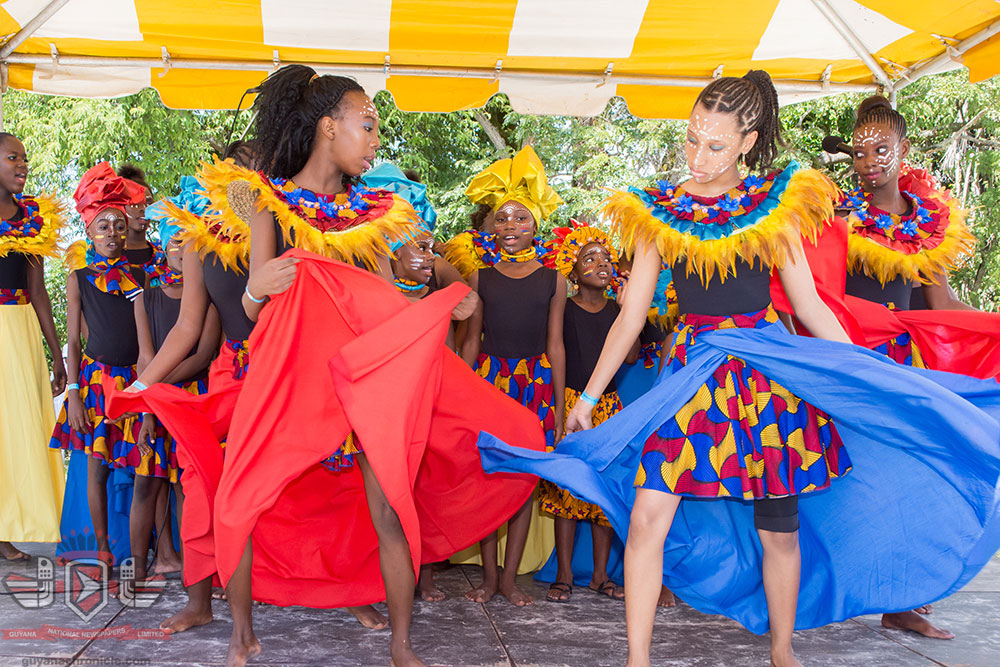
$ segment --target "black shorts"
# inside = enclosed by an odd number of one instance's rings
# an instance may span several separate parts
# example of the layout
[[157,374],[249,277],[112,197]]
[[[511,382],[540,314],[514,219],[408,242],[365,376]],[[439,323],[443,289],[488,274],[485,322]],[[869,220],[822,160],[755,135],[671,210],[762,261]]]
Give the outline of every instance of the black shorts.
[[793,533],[799,529],[798,506],[798,496],[788,496],[779,498],[769,498],[754,501],[754,524],[756,529],[772,532],[785,533]]

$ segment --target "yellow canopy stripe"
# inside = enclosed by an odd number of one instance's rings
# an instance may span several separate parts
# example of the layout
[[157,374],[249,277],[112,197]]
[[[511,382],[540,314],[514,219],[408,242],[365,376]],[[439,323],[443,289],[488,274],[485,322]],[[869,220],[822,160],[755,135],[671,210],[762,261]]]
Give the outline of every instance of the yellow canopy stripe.
[[696,272],[705,284],[717,271],[724,282],[739,257],[752,265],[758,262],[777,268],[784,266],[790,248],[803,237],[814,240],[821,226],[832,219],[839,191],[830,179],[816,170],[802,170],[792,175],[778,206],[769,214],[756,223],[721,239],[704,241],[693,235],[679,232],[654,216],[641,200],[626,192],[616,191],[602,204],[602,213],[611,220],[613,232],[621,238],[626,254],[633,254],[638,243],[653,243],[666,263],[672,267],[680,257],[686,258],[687,273]]

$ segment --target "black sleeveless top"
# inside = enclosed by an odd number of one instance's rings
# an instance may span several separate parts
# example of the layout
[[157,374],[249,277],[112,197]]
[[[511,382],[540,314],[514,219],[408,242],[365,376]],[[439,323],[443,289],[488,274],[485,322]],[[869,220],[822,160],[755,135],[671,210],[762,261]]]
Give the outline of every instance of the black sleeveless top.
[[[607,300],[603,308],[595,314],[578,305],[570,299],[567,302],[564,315],[564,328],[563,332],[566,358],[566,386],[580,392],[584,391],[598,360],[611,327],[620,312],[618,304],[611,300]],[[603,393],[608,394],[617,389],[613,378]]]
[[134,365],[138,358],[139,351],[133,303],[121,295],[113,295],[101,291],[87,279],[86,275],[98,275],[87,266],[74,272],[78,283],[82,310],[88,329],[88,337],[85,351],[86,355],[102,363],[113,366],[126,367]]
[[706,288],[696,272],[687,275],[685,260],[681,259],[672,268],[673,280],[678,302],[679,312],[717,316],[727,316],[736,314],[756,312],[765,308],[771,303],[770,292],[770,267],[762,266],[759,262],[753,266],[740,258],[723,283],[716,271]]
[[899,310],[909,310],[911,306],[911,295],[913,291],[913,284],[909,282],[903,277],[899,276],[888,282],[883,287],[879,280],[861,272],[857,273],[848,273],[846,281],[846,293],[853,296],[869,301],[883,304],[892,302]]
[[[161,286],[145,290],[143,294],[143,304],[148,319],[154,350],[159,351],[171,330],[176,323],[180,313],[181,299],[174,299],[165,294]],[[183,381],[188,382],[201,379],[207,376],[207,367],[192,377]],[[191,357],[197,350],[197,343],[187,356]]]
[[242,304],[242,296],[246,287],[248,278],[248,268],[241,274],[227,269],[212,252],[203,259],[204,283],[210,299],[218,311],[223,332],[226,338],[239,341],[248,339],[254,325],[253,321],[248,318]]
[[526,359],[539,356],[546,351],[549,304],[557,289],[557,281],[562,277],[555,270],[545,267],[538,268],[526,277],[517,279],[505,276],[494,267],[478,270],[478,293],[483,302],[484,312],[484,336],[482,349],[485,354],[502,358]]
[[[0,256],[0,289],[28,289],[28,255],[14,252],[10,252],[4,256]],[[9,221],[16,222],[22,220],[24,215],[23,209],[18,205],[16,214]]]

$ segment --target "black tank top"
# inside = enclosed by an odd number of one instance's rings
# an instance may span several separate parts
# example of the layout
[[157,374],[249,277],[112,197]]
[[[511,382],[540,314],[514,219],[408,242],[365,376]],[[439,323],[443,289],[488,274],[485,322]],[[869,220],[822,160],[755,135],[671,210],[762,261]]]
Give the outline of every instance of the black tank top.
[[125,249],[125,255],[131,265],[136,266],[140,266],[149,262],[153,258],[154,251],[151,245],[145,248]]
[[846,281],[846,293],[865,300],[877,303],[893,303],[899,310],[909,310],[911,306],[911,296],[914,286],[903,277],[899,276],[882,286],[878,279],[873,278],[862,272],[858,273],[848,273]]
[[29,259],[27,255],[10,251],[7,255],[0,257],[0,289],[27,289],[28,285],[28,263]]
[[[165,294],[161,287],[156,287],[145,290],[143,296],[144,308],[148,319],[154,350],[159,351],[171,330],[176,323],[180,313],[181,299],[174,299]],[[188,382],[206,377],[208,369],[206,368],[183,382]],[[191,357],[197,350],[197,343],[187,356]]]
[[87,275],[97,275],[88,266],[74,272],[77,278],[81,301],[82,312],[88,326],[88,337],[85,352],[91,358],[111,366],[127,367],[136,364],[139,351],[134,312],[134,304],[123,296],[109,294],[100,290],[87,279]]
[[923,286],[919,285],[914,285],[910,293],[909,310],[927,310],[929,308],[926,302]]
[[478,270],[478,293],[483,302],[484,310],[484,329],[483,352],[491,356],[523,359],[539,356],[546,351],[548,314],[551,298],[556,294],[557,280],[562,278],[553,268],[541,267],[524,278],[514,279],[506,276],[493,267]]
[[209,253],[203,260],[204,283],[210,299],[218,311],[223,332],[226,338],[234,340],[246,340],[253,328],[254,322],[248,318],[242,304],[242,296],[246,287],[248,278],[248,268],[242,274],[226,269],[213,253]]
[[[568,299],[565,310],[563,332],[566,357],[566,386],[580,392],[584,391],[598,360],[611,327],[620,312],[619,306],[613,300],[608,300],[600,311],[594,314]],[[615,382],[613,378],[603,393],[607,394],[616,390]]]
[[726,316],[735,314],[756,312],[765,308],[771,303],[770,292],[770,267],[762,267],[759,263],[754,266],[739,258],[734,268],[723,283],[716,271],[706,288],[696,272],[687,275],[685,260],[679,260],[672,269],[673,280],[677,296],[679,312],[717,316]]

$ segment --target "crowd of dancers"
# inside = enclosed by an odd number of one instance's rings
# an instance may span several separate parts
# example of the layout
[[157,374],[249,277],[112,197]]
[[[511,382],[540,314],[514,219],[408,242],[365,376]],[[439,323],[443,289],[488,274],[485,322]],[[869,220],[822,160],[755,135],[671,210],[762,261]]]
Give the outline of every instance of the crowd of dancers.
[[[696,98],[684,142],[690,178],[611,193],[594,219],[541,235],[540,226],[562,203],[530,145],[471,178],[466,194],[479,209],[468,230],[441,244],[433,237],[436,215],[418,175],[377,160],[379,113],[357,82],[292,65],[261,83],[252,135],[180,182],[178,194],[156,200],[140,169],[101,162],[86,172],[73,196],[87,236],[61,251],[62,206],[52,198],[23,194],[28,170],[24,146],[14,135],[0,133],[0,546],[7,559],[26,558],[10,542],[57,542],[63,559],[92,554],[111,565],[128,561],[137,587],[148,579],[151,545],[159,572],[182,569],[189,602],[160,626],[175,634],[212,622],[213,590],[227,600],[234,624],[226,664],[242,665],[262,651],[252,624],[253,603],[349,609],[367,628],[391,627],[390,654],[397,667],[421,664],[409,637],[414,596],[440,601],[432,566],[478,544],[483,581],[465,596],[482,603],[499,594],[518,607],[534,603],[515,578],[556,549],[547,602],[566,602],[579,584],[625,604],[629,666],[648,665],[655,609],[679,597],[701,612],[723,614],[770,638],[772,665],[796,665],[791,633],[867,613],[884,613],[883,625],[949,639],[926,618],[931,603],[963,587],[1000,548],[1000,316],[970,309],[948,288],[948,275],[976,246],[959,204],[928,172],[908,166],[906,121],[883,97],[868,98],[859,107],[851,147],[857,186],[838,188],[825,174],[793,164],[774,171],[781,141],[776,92],[766,72],[714,79]],[[64,361],[44,280],[42,260],[62,253],[67,264],[67,354]],[[57,416],[50,395],[66,391]],[[385,600],[388,619],[370,605]],[[42,345],[52,352],[51,380]]]

